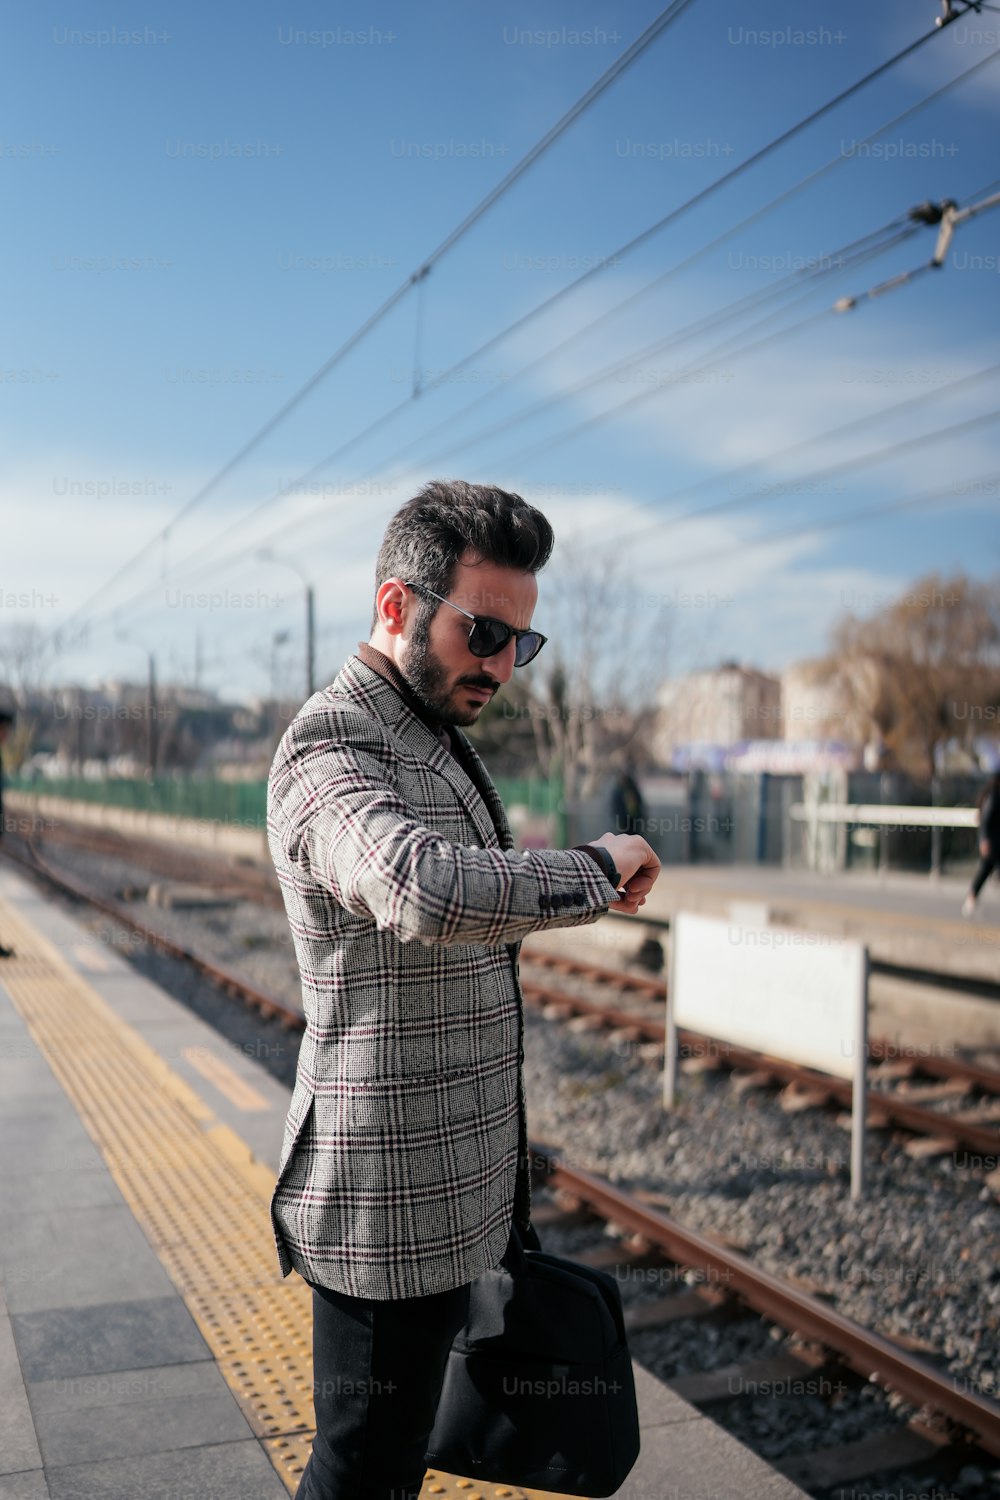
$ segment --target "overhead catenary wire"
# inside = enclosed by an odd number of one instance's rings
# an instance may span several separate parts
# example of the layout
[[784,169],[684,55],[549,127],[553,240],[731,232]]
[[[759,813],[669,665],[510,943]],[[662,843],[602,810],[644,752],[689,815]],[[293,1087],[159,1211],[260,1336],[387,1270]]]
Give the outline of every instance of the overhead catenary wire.
[[[881,253],[886,249],[891,248],[899,240],[909,237],[910,233],[918,232],[918,228],[901,232],[890,240],[885,240],[874,245],[867,244],[878,235],[893,227],[903,220],[894,220],[889,224],[853,242],[841,250],[832,252],[826,256],[819,257],[821,264],[815,270],[804,273],[810,277],[838,274],[843,270],[848,270],[877,254]],[[250,543],[244,545],[233,554],[227,554],[224,558],[209,561],[201,568],[195,570],[194,577],[205,570],[212,571],[221,566],[226,566],[231,560],[240,558],[253,552],[275,540],[287,538],[289,528],[286,523],[281,526]],[[797,331],[813,320],[826,317],[833,308],[823,308],[818,313],[814,314],[787,330],[781,330],[780,335],[771,335],[772,338]],[[835,263],[839,257],[858,246],[864,247],[850,264],[843,266]],[[773,285],[759,289],[750,295],[749,300],[764,300],[775,294],[775,289]],[[689,366],[687,370],[678,373],[678,380],[689,377],[696,373],[702,373],[710,367],[703,364]],[[731,353],[728,346],[734,341],[730,337],[712,353],[720,358]],[[773,317],[787,311],[796,304],[793,302],[777,310],[776,314],[771,314],[766,318],[759,321],[755,328],[760,328]],[[297,526],[318,519],[329,520],[329,516],[325,515],[321,517],[318,511],[292,525]],[[702,325],[708,325],[717,320],[718,315],[710,315],[705,319],[699,320],[698,324],[693,326],[699,331],[703,331]],[[794,272],[781,279],[782,284],[779,290],[783,291],[787,289],[784,285],[785,282],[794,282],[801,273]],[[689,334],[691,330],[682,330],[680,334],[669,336],[667,340],[662,342],[670,342]],[[201,547],[185,561],[189,563],[202,552],[210,549]],[[755,344],[735,353],[751,352],[759,345]],[[380,473],[392,460],[388,460],[374,473]],[[144,591],[140,596],[144,601],[148,596],[148,591]],[[741,334],[734,337],[743,337],[748,330],[744,330]],[[648,357],[649,351],[643,351],[643,357]],[[234,527],[229,529],[242,529],[242,526]],[[515,455],[515,462],[522,455]],[[654,391],[642,395],[658,393]],[[620,366],[623,362],[619,361],[616,365]],[[761,340],[761,344],[770,340]],[[811,295],[811,288],[806,295]],[[112,612],[117,616],[118,610]],[[831,263],[823,265],[824,261]],[[743,302],[749,299],[739,299]]]
[[[750,334],[754,334],[814,295],[815,287],[810,287],[798,297],[769,312],[756,323],[725,340],[695,362],[675,373],[668,388],[676,389],[685,381],[704,378],[725,361],[733,361],[755,353],[820,322],[836,315],[836,304],[825,306],[782,328],[734,348],[734,343]],[[593,414],[510,455],[505,453],[502,460],[507,464],[522,463],[575,439],[665,393],[664,389],[655,385],[627,397],[615,405]]]
[[[288,535],[288,524],[277,527],[275,531],[255,540],[222,559],[211,560],[202,565],[209,571],[213,571],[221,565],[228,565],[234,561],[254,553],[274,539]],[[804,318],[789,328],[783,329],[760,340],[743,352],[748,352],[789,334],[798,332],[809,324],[827,317],[833,309],[824,308]],[[329,521],[331,517],[314,513],[307,518],[310,521],[320,520]],[[766,319],[762,319],[761,324],[768,321],[776,314],[772,314]],[[148,599],[148,589],[141,596]],[[512,461],[516,461],[520,455],[515,455]],[[779,312],[785,312],[788,308],[781,308]],[[733,341],[727,340],[725,348]],[[702,365],[701,369],[711,368]],[[731,352],[727,350],[727,355],[731,356]],[[194,577],[201,570],[196,570]]]
[[[909,226],[873,245],[867,242],[897,225],[898,220],[849,245],[816,258],[818,266],[794,270],[773,283],[747,294],[722,308],[620,358],[546,398],[529,404],[488,428],[421,458],[424,466],[433,466],[543,413],[583,392],[606,382],[688,340],[779,297],[795,286],[827,276],[841,274],[895,247],[919,232],[919,226]],[[398,452],[381,467],[386,467],[400,456]],[[693,372],[678,372],[677,380]],[[655,389],[643,394],[650,397],[658,393]]]
[[[771,343],[776,339],[797,332],[803,327],[836,311],[839,303],[808,316],[797,323],[780,330],[776,334],[772,334],[763,339],[759,339],[734,351],[726,347],[734,342],[733,337],[726,341],[713,352],[712,362],[708,365],[703,364],[694,368],[694,373],[703,373],[709,370],[723,358],[733,358],[743,354],[753,352],[764,345]],[[857,253],[848,269],[852,269],[856,265],[881,253],[892,244],[903,238],[908,237],[908,233],[897,235],[890,241],[877,242],[877,236],[903,220],[897,219],[892,221],[880,230],[876,230],[844,247],[845,252],[858,246],[864,247]],[[790,303],[769,314],[750,330],[744,330],[734,338],[743,338],[748,331],[756,331],[774,318],[787,312],[795,303]],[[258,549],[264,539],[259,538],[254,542],[249,544],[241,551],[222,561],[227,565],[234,561],[238,561],[240,557]],[[606,416],[616,414],[620,408],[615,408],[609,413],[603,413],[583,424],[584,427],[591,425],[598,420],[603,420]],[[824,268],[821,267],[819,272],[809,274],[831,274],[833,270],[840,271],[840,266]],[[812,287],[802,296],[795,300],[800,302],[812,294]],[[844,252],[834,252],[833,255],[820,258],[830,261]],[[877,295],[879,290],[875,288],[870,293],[862,294],[862,298]],[[547,450],[551,445],[553,440],[548,438],[542,446]],[[781,279],[783,283],[792,280],[797,273]],[[515,456],[514,461],[525,457],[523,452]],[[761,293],[766,294],[774,288],[762,288]],[[637,398],[631,398],[622,406],[632,404]],[[690,367],[687,372],[680,372],[681,376],[693,373]],[[739,502],[726,502],[728,508]],[[213,569],[219,566],[219,561],[210,565]],[[930,269],[932,263],[928,263],[922,270]],[[563,434],[562,436],[572,435],[578,429],[573,429],[571,434]],[[647,393],[642,392],[639,398],[644,398]],[[849,422],[848,427],[859,424]],[[286,528],[282,528],[282,534],[285,534]],[[661,523],[657,522],[652,529]],[[692,516],[700,513],[695,511]],[[530,448],[529,453],[535,451]],[[964,383],[960,381],[955,385]],[[875,244],[869,243],[874,240]]]
[[[797,484],[813,484],[898,457],[916,448],[929,447],[995,421],[1000,415],[999,410],[907,439],[847,460],[786,479],[781,483],[786,487]],[[676,520],[676,524],[725,510],[733,510],[771,498],[767,493],[751,492],[684,515]],[[660,518],[632,533],[615,532],[615,542],[634,541],[637,537],[675,523],[675,518]],[[227,567],[236,564],[255,550],[257,544],[251,544],[240,553],[234,553],[226,559]],[[953,383],[955,388],[974,378],[982,378],[995,371],[987,370]],[[678,560],[685,563],[703,561],[703,556]]]
[[[676,19],[691,0],[675,0],[578,102],[548,134],[443,242],[397,292],[392,295],[250,441],[209,481],[155,537],[113,574],[112,578],[71,614],[62,629],[81,615],[175,527],[176,523],[208,495],[329,371],[409,289],[419,275],[452,246],[513,182],[591,102],[666,26]],[[972,0],[966,0],[966,6],[921,36],[804,117],[615,252],[617,260],[773,152],[790,139],[922,47],[962,13]],[[549,307],[602,268],[595,267],[548,299],[544,306]],[[492,344],[487,344],[469,358],[476,357]],[[132,603],[131,596],[119,609]]]
[[[504,383],[504,389],[540,367],[579,339],[639,300],[792,197],[849,160],[850,156],[841,152],[778,195],[619,302],[565,337],[510,376]],[[548,309],[551,304],[603,269],[598,267],[586,272],[506,329],[446,369],[423,389],[422,394],[431,392],[525,324]],[[855,152],[871,144],[887,131],[895,128],[1000,58],[1000,47],[856,142]],[[323,459],[310,473],[334,462],[397,416],[411,404],[408,398],[385,412],[368,427]],[[482,405],[497,398],[498,390],[493,389],[484,392],[460,411],[445,418],[434,427],[396,450],[392,457],[396,461],[429,436],[454,424]],[[605,261],[612,262],[624,254],[627,246],[611,252]],[[906,222],[905,214],[893,223]]]
[[[581,336],[671,276],[688,267],[712,249],[851,158],[840,153],[834,157],[683,260],[663,273],[651,283],[573,333],[513,375],[506,387],[541,365]],[[367,427],[315,464],[287,488],[267,497],[229,526],[174,565],[172,572],[181,572],[235,531],[243,531],[248,521],[256,517],[295,486],[308,483],[325,468],[366,438],[385,426],[413,402],[412,395],[383,414]],[[999,48],[871,132],[858,143],[859,148],[869,144],[965,82],[984,68],[1000,59]],[[525,320],[521,318],[483,345],[447,369],[422,390],[427,394],[523,324]],[[495,392],[487,392],[453,416],[438,424],[413,442],[396,451],[381,465],[383,469],[417,444],[494,397]],[[550,304],[594,273],[586,273],[526,316],[530,318],[542,314]],[[317,511],[293,522],[293,529],[328,516]],[[232,553],[207,566],[212,571],[229,565]],[[244,547],[234,555],[238,561],[252,549]],[[265,542],[280,535],[274,531],[263,538]],[[907,216],[902,214],[893,224],[906,223]],[[995,183],[979,191],[988,192]],[[145,599],[144,591],[135,598]]]
[[[980,486],[983,493],[995,494],[1000,486],[1000,472],[996,472],[954,481],[938,488],[873,507],[868,507],[804,525],[794,525],[756,537],[746,538],[731,547],[720,549],[714,548],[697,556],[671,560],[671,566],[692,566],[703,561],[717,562],[731,556],[743,555],[748,550],[774,542],[874,520],[883,516],[973,491],[973,487]],[[1000,418],[1000,412],[991,414],[994,420]]]
[[[884,295],[888,290],[912,283],[927,272],[937,269],[938,263],[934,258],[862,293],[840,299],[830,307],[783,330],[767,339],[759,341],[730,352],[714,350],[712,364],[700,368],[709,371],[722,357],[737,358],[752,352],[777,337],[796,332],[819,317],[840,312],[846,307],[854,308]],[[512,462],[522,462],[541,451],[548,452],[552,447],[579,435],[596,425],[660,393],[655,389],[641,392],[606,411],[590,418],[572,428],[547,437],[544,442],[514,455]],[[964,210],[966,216],[996,205],[991,199],[983,203],[971,205]],[[769,315],[755,326],[759,327],[787,309],[783,308]],[[881,253],[877,246],[871,254]]]
[[443,239],[400,286],[383,301],[260,429],[177,511],[168,523],[113,573],[111,577],[63,623],[62,631],[153,549],[227,478],[371,331],[479,221],[604,92],[695,0],[673,0],[650,24],[506,174]]
[[[710,475],[698,481],[684,485],[654,503],[662,506],[702,490],[757,470],[765,470],[775,463],[803,449],[844,437],[848,433],[950,395],[961,389],[1000,374],[1000,362],[876,411],[867,413],[744,464]],[[675,515],[664,516],[634,532],[619,532],[615,534],[619,540],[632,540],[667,523],[672,528],[731,507],[733,502],[726,500]],[[604,522],[577,530],[578,540],[590,531],[603,528]],[[775,480],[775,488],[780,490],[784,486],[795,481]]]
[[[887,462],[913,451],[932,446],[960,435],[966,435],[1000,420],[1000,408],[930,432],[925,432],[879,449],[790,478],[782,483],[787,487],[819,483],[865,468]],[[678,518],[678,522],[696,520],[703,516],[746,507],[769,497],[758,492],[751,492]],[[616,541],[634,541],[673,522],[662,519],[635,532],[616,534]],[[683,556],[674,560],[677,565],[693,565],[710,559],[715,553],[711,551]]]
[[[820,173],[811,173],[792,188],[695,252],[656,277],[650,282],[531,360],[505,380],[502,389],[506,392],[515,383],[541,368],[579,339],[649,294],[667,280],[698,261],[711,249],[716,247],[814,179]],[[471,412],[497,398],[501,388],[495,388],[484,392],[459,412],[450,416],[395,450],[385,464],[393,464],[438,432],[449,428],[468,417]],[[420,459],[424,464],[436,461],[433,455]],[[739,304],[733,303],[722,311],[727,314]],[[833,163],[828,163],[820,172],[829,170]],[[333,461],[333,457],[328,457],[323,466]],[[759,293],[751,293],[748,297],[756,297]],[[460,451],[455,447],[448,452]]]
[[[361,429],[305,471],[295,483],[304,484],[389,425],[418,398],[426,397],[511,336],[550,310],[557,303],[630,252],[700,200],[698,194],[609,255],[450,366]],[[665,272],[569,336],[515,373],[504,384],[504,390],[560,352],[564,348],[692,264],[710,251],[849,159],[842,152]],[[1000,57],[999,48],[882,125],[857,143],[859,149],[925,108]],[[257,503],[250,511],[184,558],[176,567],[183,568],[281,499],[286,491],[278,490]],[[489,390],[455,414],[396,450],[388,462],[395,462],[437,430],[450,426],[499,394]],[[802,128],[816,118],[815,114],[800,123]],[[862,87],[873,75],[868,75],[854,87]]]

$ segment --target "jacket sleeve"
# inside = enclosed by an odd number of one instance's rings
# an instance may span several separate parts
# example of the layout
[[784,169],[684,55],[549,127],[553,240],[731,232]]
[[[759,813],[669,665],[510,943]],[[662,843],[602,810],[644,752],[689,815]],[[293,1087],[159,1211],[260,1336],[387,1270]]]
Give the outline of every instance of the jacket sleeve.
[[618,895],[595,861],[581,850],[504,851],[456,844],[415,819],[395,788],[385,765],[389,748],[377,725],[365,714],[349,710],[335,713],[336,738],[315,739],[316,718],[293,723],[282,742],[269,785],[268,835],[273,851],[331,894],[346,909],[391,931],[402,941],[418,940],[429,945],[508,944],[540,929],[587,924],[602,915]]

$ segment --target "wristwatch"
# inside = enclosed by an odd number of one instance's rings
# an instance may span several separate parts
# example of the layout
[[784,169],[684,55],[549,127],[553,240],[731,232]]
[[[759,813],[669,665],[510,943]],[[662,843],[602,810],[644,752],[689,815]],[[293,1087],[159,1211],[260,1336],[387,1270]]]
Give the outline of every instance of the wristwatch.
[[623,886],[623,879],[614,862],[613,857],[608,849],[604,845],[591,844],[587,846],[595,851],[604,869],[607,877],[617,892]]

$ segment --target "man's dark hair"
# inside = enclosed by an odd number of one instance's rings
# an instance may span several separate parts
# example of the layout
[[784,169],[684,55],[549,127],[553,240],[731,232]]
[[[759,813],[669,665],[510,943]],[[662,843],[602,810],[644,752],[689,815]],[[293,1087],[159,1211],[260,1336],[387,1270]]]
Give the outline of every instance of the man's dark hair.
[[[461,480],[435,480],[428,483],[394,515],[385,532],[376,563],[376,592],[389,577],[411,579],[446,597],[451,587],[456,563],[467,551],[475,552],[478,560],[536,574],[548,561],[555,543],[552,528],[543,514],[518,495],[489,485],[472,484]],[[421,611],[431,617],[439,606],[436,600],[421,596]],[[372,631],[377,623],[377,609],[373,609]]]

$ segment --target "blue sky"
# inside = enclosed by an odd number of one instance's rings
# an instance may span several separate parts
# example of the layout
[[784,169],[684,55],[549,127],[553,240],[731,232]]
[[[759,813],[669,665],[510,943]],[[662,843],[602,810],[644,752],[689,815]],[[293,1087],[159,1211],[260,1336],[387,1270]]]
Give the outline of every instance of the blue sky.
[[[49,680],[95,682],[141,669],[137,645],[156,648],[161,676],[193,681],[197,648],[203,684],[240,698],[268,691],[272,664],[290,697],[301,685],[301,585],[290,567],[257,556],[265,545],[312,580],[318,593],[320,675],[328,679],[368,629],[374,556],[388,516],[424,479],[447,474],[515,487],[549,514],[564,552],[590,544],[580,577],[610,555],[645,598],[661,597],[676,626],[660,651],[652,610],[638,619],[638,646],[672,673],[733,656],[770,670],[823,650],[830,626],[846,606],[867,612],[931,569],[997,574],[1000,422],[836,478],[816,470],[1000,408],[998,375],[892,414],[891,408],[1000,362],[1000,211],[959,226],[946,267],[851,312],[826,315],[746,356],[713,352],[780,303],[639,359],[616,379],[578,392],[491,436],[482,433],[678,331],[888,225],[923,200],[976,198],[999,177],[1000,61],[980,71],[865,147],[857,143],[1000,47],[1000,13],[967,14],[869,87],[623,258],[616,250],[823,102],[934,26],[936,0],[762,5],[696,0],[248,458],[110,588],[104,587],[409,275],[658,14],[656,6],[584,4],[280,6],[252,1],[237,10],[98,5],[7,12],[1,167],[8,233],[1,252],[7,308],[0,411],[6,547],[0,587],[0,637],[27,623],[62,635]],[[937,230],[926,229],[869,264],[813,279],[811,294],[760,330],[772,333],[930,259]],[[597,263],[602,272],[299,485],[295,482],[411,394],[415,366],[427,383]],[[581,330],[828,162],[826,174],[588,332]],[[940,498],[881,518],[810,532],[808,527],[940,489]],[[884,409],[884,417],[778,461],[767,456]],[[580,434],[572,429],[643,390],[654,394]],[[756,489],[754,500],[680,523],[679,516]],[[521,377],[522,368],[578,333],[574,341]],[[768,458],[746,478],[727,471]],[[545,630],[546,578],[535,619]],[[716,474],[715,487],[680,493]]]

